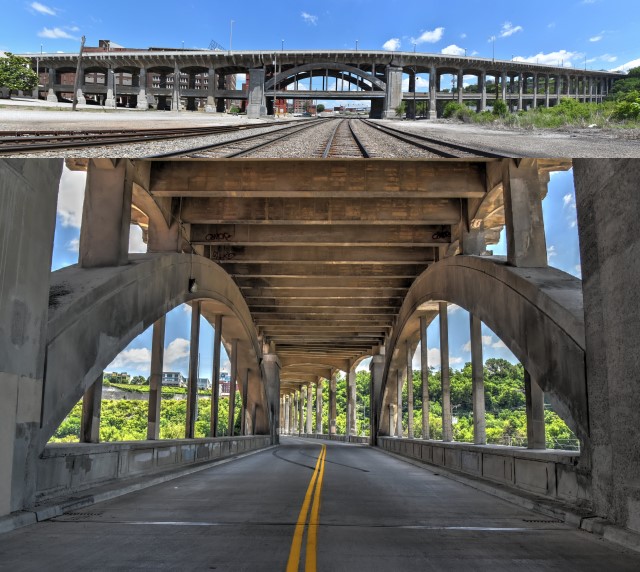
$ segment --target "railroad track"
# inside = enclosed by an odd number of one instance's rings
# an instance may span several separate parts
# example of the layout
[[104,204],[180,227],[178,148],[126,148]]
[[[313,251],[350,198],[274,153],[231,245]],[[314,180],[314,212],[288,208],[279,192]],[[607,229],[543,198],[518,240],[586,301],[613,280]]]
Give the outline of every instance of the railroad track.
[[316,157],[328,158],[333,157],[356,158],[367,158],[371,157],[364,145],[355,133],[352,126],[352,120],[347,120],[343,119],[338,121],[327,142],[316,155]]
[[309,123],[305,122],[303,126],[299,122],[286,122],[295,124],[263,133],[253,134],[227,141],[159,154],[149,156],[144,158],[153,159],[178,157],[189,158],[235,158],[248,156],[255,151],[284,140],[302,131],[313,129],[319,124],[318,120]]
[[437,156],[444,158],[470,158],[474,157],[493,158],[505,158],[509,156],[502,154],[493,151],[444,141],[434,138],[410,133],[385,125],[380,125],[364,119],[363,123],[370,127],[407,144],[417,147]]
[[4,131],[0,132],[0,155],[19,152],[43,151],[87,147],[157,141],[171,139],[212,135],[236,132],[263,126],[259,125],[236,125],[234,126],[222,126],[158,129],[124,130],[52,131],[32,131],[14,132]]

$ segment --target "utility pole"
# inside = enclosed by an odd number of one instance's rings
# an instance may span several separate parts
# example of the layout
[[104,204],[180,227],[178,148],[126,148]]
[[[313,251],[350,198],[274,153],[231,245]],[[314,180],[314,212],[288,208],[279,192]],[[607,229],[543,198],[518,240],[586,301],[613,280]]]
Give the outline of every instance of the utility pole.
[[75,78],[74,85],[74,90],[72,107],[72,111],[76,111],[78,100],[78,91],[80,84],[80,76],[82,68],[82,59],[85,42],[86,39],[84,34],[81,39],[81,43],[77,65]]

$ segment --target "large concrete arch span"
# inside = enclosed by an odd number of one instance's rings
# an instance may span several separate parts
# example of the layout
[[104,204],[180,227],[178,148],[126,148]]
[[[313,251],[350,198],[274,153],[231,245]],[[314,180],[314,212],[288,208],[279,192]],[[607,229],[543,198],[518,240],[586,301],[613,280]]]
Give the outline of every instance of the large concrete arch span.
[[[429,267],[414,283],[407,295],[398,316],[396,327],[388,345],[383,378],[389,384],[389,372],[404,369],[402,346],[408,341],[414,350],[419,338],[419,316],[426,315],[430,321],[438,313],[432,302],[445,301],[459,305],[480,319],[498,335],[538,383],[553,399],[558,412],[573,429],[584,445],[589,436],[589,422],[585,370],[585,344],[582,285],[580,280],[554,268],[516,268],[510,266],[500,257],[455,256],[441,261]],[[378,403],[382,404],[380,427],[388,426],[388,412],[384,406],[381,393]]]
[[[265,389],[262,383],[261,366],[262,350],[247,306],[240,291],[226,272],[216,264],[200,256],[171,253],[132,255],[127,266],[87,269],[72,266],[52,273],[52,291],[61,293],[49,313],[42,420],[37,447],[42,450],[66,415],[105,368],[132,340],[172,309],[185,302],[202,301],[202,314],[211,320],[215,314],[224,314],[225,340],[238,340],[238,370],[249,370],[248,409],[255,418],[254,434],[269,433],[269,417]],[[188,292],[188,278],[196,278],[197,292]]]
[[[380,91],[384,92],[386,89],[386,84],[372,73],[363,70],[357,67],[340,63],[327,61],[325,62],[305,64],[294,67],[277,74],[275,79],[278,87],[289,85],[295,82],[296,76],[305,74],[305,77],[309,77],[309,72],[320,70],[327,70],[333,72],[345,72],[357,77],[358,81],[363,80],[367,81]],[[272,78],[265,83],[265,91],[273,90],[274,84],[274,79]],[[346,80],[353,83],[351,76],[346,78]]]

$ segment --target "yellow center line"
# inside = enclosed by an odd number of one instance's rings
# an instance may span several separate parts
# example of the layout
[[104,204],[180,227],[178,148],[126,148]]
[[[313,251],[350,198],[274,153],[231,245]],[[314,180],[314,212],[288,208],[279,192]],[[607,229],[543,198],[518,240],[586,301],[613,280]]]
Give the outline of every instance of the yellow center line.
[[317,534],[319,522],[319,515],[321,492],[323,482],[326,454],[326,448],[323,444],[323,454],[319,474],[317,481],[309,524],[307,536],[305,572],[316,572],[317,562]]
[[320,472],[320,467],[322,466],[326,447],[323,445],[320,453],[310,482],[305,495],[302,507],[299,514],[290,551],[286,572],[298,572],[301,551],[302,539],[311,501],[312,493]]

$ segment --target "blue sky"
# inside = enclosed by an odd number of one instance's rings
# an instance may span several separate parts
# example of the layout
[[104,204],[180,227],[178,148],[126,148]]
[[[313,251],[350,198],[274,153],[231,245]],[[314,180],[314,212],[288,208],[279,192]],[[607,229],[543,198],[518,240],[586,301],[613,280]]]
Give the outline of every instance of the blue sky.
[[413,51],[437,53],[467,53],[491,58],[494,45],[490,38],[495,37],[495,57],[501,59],[522,58],[547,64],[564,60],[564,64],[603,70],[640,64],[640,45],[637,41],[637,31],[640,27],[640,4],[635,0],[577,0],[522,2],[495,0],[488,2],[461,0],[452,4],[426,0],[407,0],[397,5],[376,0],[353,0],[283,3],[247,1],[239,3],[186,0],[180,3],[112,0],[107,3],[64,0],[18,0],[5,6],[0,32],[0,51],[29,52],[78,51],[78,37],[85,34],[88,45],[97,45],[99,39],[108,39],[124,46],[144,48],[153,46],[206,48],[213,39],[226,48],[230,46],[231,21],[233,20],[233,50],[278,50],[284,44],[285,49],[355,49],[371,50],[390,49]]
[[[576,217],[575,198],[572,172],[552,173],[548,194],[543,203],[543,209],[549,261],[551,265],[576,276],[581,277]],[[82,172],[72,172],[64,168],[60,186],[52,268],[56,270],[77,262],[79,235],[86,174]],[[165,371],[180,371],[186,376],[188,372],[188,362],[191,312],[189,306],[184,305],[176,308],[168,314],[165,346]],[[151,349],[151,328],[137,338],[127,347],[106,371],[126,371],[132,375],[149,376]],[[460,307],[449,306],[450,348],[450,366],[458,369],[470,360],[469,341],[469,314]],[[213,327],[202,318],[201,325],[200,356],[200,376],[211,378],[213,338]],[[484,358],[498,357],[515,362],[515,358],[493,332],[483,325]],[[429,360],[430,365],[440,367],[438,319],[428,328]],[[139,228],[132,225],[130,252],[146,252]],[[491,247],[496,255],[506,255],[504,232],[499,244]],[[228,357],[223,353],[222,369],[229,371]],[[420,351],[418,347],[414,361],[415,368],[419,367]],[[362,367],[367,368],[367,363],[363,362]]]

